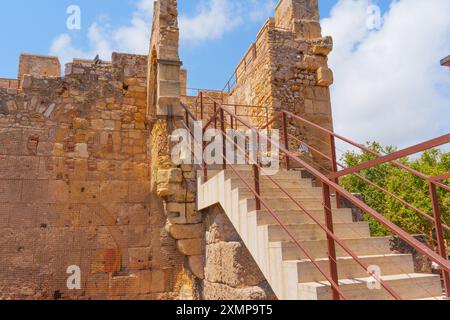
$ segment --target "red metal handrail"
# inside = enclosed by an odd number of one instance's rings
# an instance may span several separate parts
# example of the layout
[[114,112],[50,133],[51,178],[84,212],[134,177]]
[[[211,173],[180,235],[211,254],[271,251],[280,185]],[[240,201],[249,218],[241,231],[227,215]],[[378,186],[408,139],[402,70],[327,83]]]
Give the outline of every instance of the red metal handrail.
[[[409,203],[403,199],[391,192],[371,181],[365,177],[355,172],[351,174],[382,192],[390,196],[400,202],[404,205],[415,211],[420,214],[431,222],[435,222],[434,218],[428,214],[424,211]],[[293,139],[299,143],[303,143],[303,144],[314,152],[331,162],[333,159],[317,149],[311,146],[305,142],[292,135],[288,135]],[[337,165],[343,169],[347,169],[347,167],[337,161]],[[450,232],[450,226],[443,224],[443,228]],[[442,175],[446,180],[446,175]],[[440,177],[435,177],[438,178]]]
[[[289,116],[311,126],[321,131],[330,135],[331,136],[349,144],[366,152],[378,158],[382,157],[382,155],[361,144],[359,144],[332,131],[322,127],[312,122],[290,112],[286,111],[280,112],[286,114]],[[400,168],[405,170],[418,177],[428,181],[430,177],[397,161],[391,161],[390,163]],[[437,182],[433,182],[438,186],[450,191],[450,187],[446,185],[436,181]],[[443,140],[448,141],[450,134],[444,136]],[[283,115],[279,115],[280,118]]]
[[[350,168],[345,169],[341,171],[330,174],[330,178],[337,178],[358,172],[387,163],[397,160],[404,157],[431,149],[450,142],[450,134],[446,134],[437,138],[427,141],[405,149],[383,156],[377,158],[363,163]],[[429,176],[426,180],[432,180]]]
[[[445,135],[418,145],[383,156],[367,147],[361,145],[303,118],[288,111],[283,111],[278,116],[284,119],[287,115],[330,135],[330,144],[332,157],[331,161],[333,172],[327,177],[339,185],[339,177],[346,174],[350,174],[385,163],[390,163],[397,167],[406,171],[428,182],[430,199],[433,211],[433,218],[417,208],[408,204],[408,206],[431,221],[433,221],[436,232],[436,241],[438,245],[438,251],[442,258],[448,259],[445,243],[444,230],[449,230],[448,226],[443,224],[439,204],[436,187],[440,187],[450,192],[450,186],[438,181],[448,178],[449,174],[445,174],[434,178],[426,175],[395,160],[400,158],[433,148],[450,142],[450,134]],[[339,139],[364,151],[378,158],[362,164],[353,168],[345,169],[342,173],[338,173],[335,146],[334,142],[335,138]],[[446,291],[447,297],[450,297],[450,272],[443,272],[444,284]],[[387,191],[386,193],[405,204],[407,202]],[[339,207],[339,193],[336,189],[336,198]],[[283,130],[287,130],[286,119],[283,122]],[[277,119],[272,119],[272,123]]]
[[[291,153],[285,148],[279,146],[280,151],[286,154],[287,157],[301,165],[303,167],[322,182],[322,184],[327,185],[338,192],[345,198],[361,209],[367,212],[371,216],[399,236],[403,240],[417,249],[418,251],[427,256],[443,268],[448,275],[450,263],[438,255],[397,226],[356,198],[345,190],[316,170],[301,160]],[[234,118],[253,130],[256,129],[244,121],[246,120]],[[231,112],[222,106],[221,107],[225,112],[233,116]],[[315,126],[321,129],[325,129],[313,124]],[[332,133],[333,137],[336,134]]]
[[[333,223],[331,211],[330,196],[329,188],[324,190],[323,199],[324,197],[326,216],[327,226],[325,226],[298,201],[295,198],[292,194],[285,189],[269,175],[266,177],[278,188],[291,200],[312,220],[326,233],[329,240],[335,242],[345,250],[357,263],[380,283],[395,299],[400,300],[400,296],[388,285],[379,277],[368,271],[369,266],[362,262],[352,250],[347,245],[334,235],[333,227]],[[332,263],[337,261],[335,249],[333,245],[330,242],[328,248],[329,252],[330,270],[335,273],[331,278],[337,278],[337,269]],[[248,183],[237,172],[237,174],[251,190],[260,201],[261,199],[259,190],[254,190],[250,188]],[[222,131],[224,137],[243,152],[246,152],[241,148]],[[277,217],[271,212],[271,214],[286,231],[287,229]],[[260,170],[265,170],[258,162],[257,165]]]
[[[285,140],[285,147],[278,146],[281,152],[286,155],[287,166],[289,169],[289,161],[295,162],[305,169],[322,182],[325,192],[331,188],[335,190],[338,199],[339,194],[367,213],[390,230],[400,238],[420,252],[442,267],[447,296],[449,292],[448,287],[449,262],[443,258],[444,255],[440,249],[441,257],[433,251],[415,239],[402,229],[392,223],[380,214],[349,193],[338,185],[337,181],[331,181],[324,175],[297,157],[289,151],[289,144]],[[266,125],[262,128],[269,128],[267,127],[282,116],[284,128],[287,128],[287,117],[292,116],[318,129],[329,133],[332,138],[329,145],[334,149],[334,138],[338,138],[378,157],[382,157],[378,153],[366,147],[353,142],[331,131],[321,127],[309,121],[291,113],[285,111],[268,120]],[[203,94],[213,101],[215,106],[215,111],[205,128],[215,121],[217,129],[217,118],[220,113],[220,123],[225,124],[225,113],[230,116],[232,128],[234,118],[236,125],[238,121],[254,132],[259,136],[257,129],[235,114],[226,108],[223,103],[218,102],[213,98],[202,92],[200,95],[202,101]],[[435,222],[436,227],[438,237],[443,239],[443,229],[450,230],[449,226],[443,225],[442,226],[438,204],[433,203],[433,208],[434,218],[400,198],[359,175],[354,173],[368,183],[382,189],[405,205],[425,216],[429,220]],[[427,178],[430,183],[430,193],[433,194],[433,189],[431,185],[435,187],[440,185],[440,180],[449,179],[448,175],[430,178],[415,170],[395,161],[389,162],[420,177]],[[259,170],[263,168],[258,163],[254,165],[255,173],[255,188],[251,190],[259,195]],[[328,156],[324,157],[334,163],[334,172],[337,172],[337,166],[343,166],[337,163],[335,153],[332,152],[331,160]],[[262,204],[260,197],[255,196],[257,203]],[[285,131],[285,138],[294,137]],[[334,297],[338,296],[338,291],[333,288]],[[205,166],[204,173],[204,178],[207,178],[207,169]],[[331,239],[334,244],[335,240],[327,233],[327,238]],[[443,248],[443,244],[438,242],[439,249]],[[326,210],[330,208],[324,199]],[[321,152],[318,150],[308,146],[311,150]],[[327,231],[332,231],[332,223],[330,227]],[[224,127],[220,128],[224,133]],[[226,168],[226,160],[223,167]],[[288,194],[289,199],[293,196]],[[275,143],[270,139],[271,144]],[[326,154],[321,153],[323,157]]]
[[[328,245],[330,269],[333,281],[337,283],[338,281],[336,258],[336,254],[334,242],[337,240],[337,242],[350,256],[356,260],[358,264],[364,268],[368,273],[370,275],[374,276],[387,291],[396,299],[400,299],[400,297],[381,279],[368,271],[368,266],[363,263],[354,253],[333,234],[333,223],[332,219],[329,188],[324,185],[324,198],[327,227],[325,227],[297,201],[296,201],[292,195],[285,190],[276,182],[270,177],[268,178],[287,195],[301,209],[316,223],[326,232],[329,245]],[[258,169],[255,172],[255,190],[251,189],[255,194],[258,208],[258,203],[261,203],[261,199],[259,189],[259,175],[258,170],[263,169],[258,162],[253,166]],[[257,129],[253,127],[244,120],[235,115],[229,114],[234,117],[243,124],[250,129],[254,130]],[[333,299],[339,299],[339,291],[333,286]],[[282,225],[283,229],[287,230],[287,227],[283,226],[280,220],[275,217],[276,220]],[[231,140],[226,135],[224,130],[221,131],[226,139]],[[212,118],[205,127],[206,129],[212,121]],[[224,169],[226,169],[226,165],[224,165]],[[244,184],[248,184],[244,180]],[[236,145],[233,140],[233,144]]]

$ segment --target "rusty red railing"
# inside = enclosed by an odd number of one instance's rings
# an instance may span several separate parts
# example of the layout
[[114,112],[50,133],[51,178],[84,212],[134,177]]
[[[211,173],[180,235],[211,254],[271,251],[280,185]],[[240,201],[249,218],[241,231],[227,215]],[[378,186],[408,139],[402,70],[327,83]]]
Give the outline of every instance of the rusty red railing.
[[[419,145],[386,156],[382,156],[371,150],[294,114],[284,111],[266,122],[262,128],[266,129],[278,119],[282,118],[283,134],[283,145],[279,145],[265,135],[271,145],[278,147],[281,153],[285,155],[286,166],[288,170],[294,162],[315,177],[322,185],[325,216],[325,225],[323,225],[291,194],[278,183],[270,177],[267,177],[281,190],[326,233],[328,244],[330,274],[326,276],[312,258],[290,232],[287,226],[282,223],[275,213],[261,196],[260,191],[260,175],[263,168],[259,162],[259,156],[253,167],[255,185],[253,187],[241,177],[239,173],[227,159],[225,144],[222,155],[224,159],[223,169],[230,167],[251,191],[255,196],[257,209],[265,208],[288,234],[299,249],[307,256],[331,284],[334,299],[345,298],[339,287],[335,246],[337,244],[353,258],[370,276],[374,276],[363,262],[334,234],[330,200],[331,190],[335,191],[338,207],[340,206],[339,197],[344,198],[383,225],[400,238],[442,268],[446,293],[449,297],[449,283],[450,264],[445,253],[444,229],[449,232],[450,228],[442,223],[436,191],[436,186],[448,189],[441,181],[449,178],[449,174],[436,177],[429,177],[394,160],[450,142],[450,135],[446,135]],[[353,174],[376,186],[405,205],[424,216],[435,224],[439,255],[435,252],[364,203],[339,185],[339,179],[345,174]],[[378,186],[362,176],[357,172],[383,163],[390,163],[420,177],[425,178],[429,181],[431,198],[433,203],[433,217],[390,192]],[[329,156],[316,148],[307,145],[308,148],[327,159],[331,162],[332,172],[327,176],[289,151],[289,138],[295,138],[287,132],[288,118],[293,118],[329,134],[331,151]],[[261,139],[261,132],[240,116],[236,115],[229,107],[201,92],[200,105],[206,95],[213,102],[214,110],[211,117],[203,128],[204,132],[213,124],[216,129],[220,126],[220,130],[224,138],[229,140],[225,131],[226,125],[233,129],[238,122],[244,127],[252,131]],[[343,168],[343,171],[338,171],[338,167],[344,167],[337,162],[335,140],[336,138],[341,140],[372,154],[378,158],[368,164],[364,164],[351,169]],[[382,279],[376,278],[386,291],[397,299],[401,298]],[[189,118],[198,119],[183,105],[186,112],[186,122],[189,122]],[[208,168],[204,162],[202,168],[204,182],[208,177]],[[200,116],[203,121],[204,113],[201,111]],[[225,119],[230,117],[230,123]],[[204,142],[203,148],[207,147]],[[237,145],[232,141],[233,145]]]
[[[439,187],[450,192],[450,187],[440,181],[449,178],[449,173],[436,177],[430,177],[397,161],[399,159],[440,146],[450,143],[450,134],[446,134],[441,136],[413,146],[384,156],[363,145],[359,144],[329,130],[319,126],[299,116],[284,110],[267,124],[273,123],[277,118],[283,118],[283,128],[284,134],[293,137],[287,133],[287,117],[297,120],[329,135],[330,143],[330,151],[331,157],[327,156],[315,148],[308,146],[311,150],[331,161],[332,173],[327,177],[339,185],[339,178],[352,174],[373,187],[392,197],[398,201],[421,215],[421,216],[434,223],[434,227],[436,232],[436,241],[439,254],[446,259],[448,258],[447,249],[445,242],[444,229],[450,232],[450,227],[442,223],[442,220],[436,188]],[[429,183],[429,195],[432,206],[432,216],[402,199],[391,192],[377,185],[358,173],[364,170],[378,166],[385,163],[389,163]],[[335,140],[338,139],[376,157],[374,159],[351,168],[346,168],[337,162]],[[449,273],[443,272],[444,284],[448,297],[450,297],[450,278]],[[336,189],[336,201],[340,207],[339,193]],[[341,171],[337,170],[338,166],[344,169]],[[290,144],[286,143],[287,149]],[[289,162],[287,166],[289,169]]]

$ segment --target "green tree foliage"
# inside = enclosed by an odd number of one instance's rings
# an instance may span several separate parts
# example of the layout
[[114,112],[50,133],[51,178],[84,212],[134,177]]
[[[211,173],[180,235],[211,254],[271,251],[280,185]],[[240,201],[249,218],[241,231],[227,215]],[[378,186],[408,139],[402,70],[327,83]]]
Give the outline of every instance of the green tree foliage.
[[[341,179],[341,184],[350,192],[362,194],[366,203],[378,212],[411,234],[420,234],[431,235],[434,228],[433,223],[392,197],[371,186],[354,175],[349,175]],[[402,169],[390,164],[383,164],[376,167],[365,170],[360,173],[364,177],[432,216],[432,207],[429,195],[429,187],[427,182]],[[450,152],[444,153],[438,150],[434,149],[425,152],[417,159],[402,158],[400,162],[428,176],[435,176],[450,172]],[[450,192],[438,187],[438,193],[442,217],[445,224],[450,225]],[[367,153],[349,152],[343,156],[343,161],[347,167],[352,167],[358,164],[366,162],[375,158],[373,155]],[[367,215],[365,217],[369,222],[373,236],[382,236],[391,234],[388,229]],[[383,147],[375,142],[367,144],[370,149],[382,154],[387,154],[395,151],[394,146]],[[446,232],[446,237],[450,240],[450,233]],[[442,182],[449,184],[450,180]]]

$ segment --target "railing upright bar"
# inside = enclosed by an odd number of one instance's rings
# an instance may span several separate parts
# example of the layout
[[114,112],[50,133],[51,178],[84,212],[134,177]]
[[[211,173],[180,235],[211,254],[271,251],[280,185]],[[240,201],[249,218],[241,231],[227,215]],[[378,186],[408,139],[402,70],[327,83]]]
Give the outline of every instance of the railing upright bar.
[[[327,234],[327,242],[329,265],[330,275],[334,282],[339,285],[338,280],[338,275],[337,262],[335,242],[331,236]],[[330,189],[327,184],[323,183],[322,186],[323,194],[324,208],[326,227],[334,234],[333,220],[331,206],[330,193]],[[338,291],[334,288],[332,288],[332,296],[333,300],[340,300],[340,295]]]
[[[203,183],[206,183],[208,180],[208,172],[204,154],[205,154],[206,144],[206,143],[202,137],[202,155],[203,173]],[[207,123],[209,124],[206,124],[202,131],[202,135],[203,136],[207,128],[210,124],[210,122]],[[214,114],[215,118],[217,116],[216,113]]]
[[[330,134],[330,141],[331,155],[332,161],[331,166],[332,164],[332,170],[333,174],[338,172],[337,158],[336,151],[336,145],[335,138],[334,136]],[[335,193],[337,208],[341,208],[341,205],[340,196],[336,189]],[[334,182],[339,185],[339,178],[336,178],[332,180],[334,181]]]
[[[223,154],[227,157],[226,143],[225,142],[226,138],[225,123],[225,117],[223,108],[220,108],[220,118],[221,130],[223,137],[222,144],[222,148]],[[226,170],[227,168],[227,161],[224,161],[223,164],[223,170]],[[216,122],[217,120],[217,115],[215,120]],[[216,103],[215,106],[216,108]]]
[[200,92],[200,120],[203,120],[204,111],[203,96],[203,92]]
[[[217,102],[214,101],[214,114],[216,114],[217,110]],[[214,122],[214,126],[216,130],[217,128],[217,117],[215,117]],[[222,118],[222,113],[224,112],[221,112],[221,116]],[[221,119],[222,121],[223,123],[223,119]]]
[[188,130],[190,130],[190,127],[189,114],[187,110],[185,112],[185,119],[186,125]]
[[[260,189],[260,171],[258,166],[256,165],[258,164],[254,164],[253,167],[254,178],[255,186],[255,191],[258,196],[262,195],[261,194]],[[256,210],[261,210],[261,201],[259,197],[257,197],[255,198],[256,202]]]
[[[287,115],[283,112],[282,120],[284,141],[285,148],[289,151],[289,141],[287,127],[288,129],[287,119]],[[288,156],[286,156],[286,166],[287,170],[290,170],[290,161]]]
[[261,201],[259,197],[261,196],[260,175],[261,174],[260,169],[260,147],[259,149],[260,143],[260,136],[258,132],[256,135],[256,157],[254,165],[253,163],[254,178],[255,186],[255,190],[258,196],[257,198],[256,196],[256,210],[261,210]]
[[[434,219],[435,225],[436,237],[439,253],[443,258],[448,259],[445,243],[444,233],[442,224],[441,215],[438,197],[436,189],[436,185],[432,182],[429,182],[429,186],[430,194],[433,210]],[[442,274],[444,282],[444,286],[446,293],[447,298],[450,299],[450,276],[448,271],[442,269]]]
[[[238,130],[238,121],[235,121],[235,130]],[[234,113],[236,116],[237,112],[237,107],[235,104],[234,109]]]

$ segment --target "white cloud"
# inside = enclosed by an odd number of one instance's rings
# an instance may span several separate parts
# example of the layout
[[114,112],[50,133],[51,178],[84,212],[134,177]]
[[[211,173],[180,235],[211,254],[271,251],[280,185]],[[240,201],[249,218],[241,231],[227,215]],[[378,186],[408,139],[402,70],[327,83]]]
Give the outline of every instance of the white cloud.
[[215,40],[220,38],[225,34],[231,32],[244,23],[252,22],[253,23],[259,23],[269,17],[273,12],[276,4],[276,0],[244,0],[240,1],[220,0],[209,0],[205,2],[201,2],[197,9],[196,13],[192,16],[181,15],[179,20],[181,39],[184,43],[196,43],[209,40]]
[[[105,16],[98,18],[89,28],[87,33],[88,47],[83,50],[75,45],[73,37],[68,33],[61,34],[54,39],[50,49],[50,54],[59,56],[64,65],[75,57],[80,58],[93,58],[98,53],[103,60],[109,60],[111,55],[112,51],[120,51],[138,54],[147,54],[150,36],[153,0],[139,0],[136,4],[136,8],[128,25],[112,28]],[[193,16],[180,15],[179,20],[182,45],[190,44],[219,39],[225,34],[234,30],[246,20],[257,24],[270,16],[276,4],[276,0],[246,0],[240,1],[218,0],[206,0],[201,2]]]
[[450,0],[404,0],[394,1],[383,18],[382,28],[378,31],[369,31],[366,26],[368,0],[340,0],[333,10],[330,17],[322,21],[323,33],[334,37],[335,50],[330,56],[330,65],[335,74],[335,83],[332,89],[332,101],[336,131],[361,142],[374,140],[403,147],[446,133],[450,131],[450,98],[448,91],[450,80],[448,68],[444,68],[439,65],[440,59],[450,53]]
[[242,19],[237,13],[238,7],[234,1],[222,0],[212,0],[207,3],[199,6],[196,14],[191,17],[180,15],[179,22],[181,39],[185,41],[200,41],[220,38],[224,34],[234,29],[234,28],[242,23]]
[[275,0],[266,0],[262,1],[258,0],[250,0],[251,7],[249,15],[250,15],[251,20],[257,22],[265,20],[272,16],[277,3],[277,1]]
[[98,54],[103,60],[110,60],[112,51],[120,51],[138,54],[147,54],[150,35],[151,23],[153,4],[153,0],[140,0],[136,5],[136,9],[133,13],[129,25],[112,28],[105,16],[99,17],[96,22],[92,23],[87,31],[88,49],[84,50],[76,47],[73,43],[72,35],[65,33],[58,36],[53,40],[50,50],[50,54],[58,56],[63,64],[68,62],[75,58],[93,58]]

